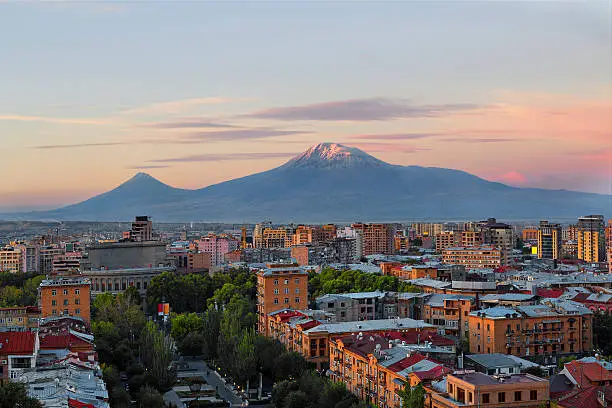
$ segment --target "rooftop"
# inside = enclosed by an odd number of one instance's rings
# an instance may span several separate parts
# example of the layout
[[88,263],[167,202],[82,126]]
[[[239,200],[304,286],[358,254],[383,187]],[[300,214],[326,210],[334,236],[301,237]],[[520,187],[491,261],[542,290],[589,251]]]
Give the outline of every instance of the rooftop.
[[416,320],[408,318],[403,318],[399,319],[386,319],[359,321],[335,323],[328,323],[322,324],[305,332],[309,334],[316,333],[322,333],[326,332],[332,334],[352,333],[372,331],[401,330],[431,328],[436,327],[421,320]]
[[0,332],[0,355],[29,355],[33,354],[35,350],[36,338],[37,334],[30,331],[21,331],[19,332],[13,331],[7,332]]
[[548,380],[528,374],[517,374],[502,376],[491,376],[478,372],[465,372],[461,373],[454,373],[448,377],[454,377],[476,386],[481,385],[497,385],[514,384],[525,383],[548,382]]

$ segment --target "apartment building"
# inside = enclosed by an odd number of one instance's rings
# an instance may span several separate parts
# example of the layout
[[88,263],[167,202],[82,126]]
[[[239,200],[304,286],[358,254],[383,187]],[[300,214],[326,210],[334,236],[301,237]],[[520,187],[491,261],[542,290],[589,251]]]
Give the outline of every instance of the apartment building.
[[153,228],[151,219],[147,216],[136,216],[134,221],[132,223],[128,238],[133,241],[140,242],[145,241],[149,241],[153,240]]
[[375,291],[373,292],[366,292],[335,294],[326,294],[316,299],[316,309],[335,314],[337,322],[385,319],[398,316],[397,297],[394,292],[389,292]]
[[607,225],[605,230],[606,244],[606,250],[607,258],[608,262],[609,272],[612,273],[612,219],[608,220]]
[[0,332],[0,384],[13,380],[14,382],[18,377],[22,369],[28,369],[36,366],[36,358],[39,348],[39,340],[37,331],[10,331],[8,332]]
[[539,228],[536,226],[527,226],[522,229],[521,235],[523,243],[524,242],[536,242],[538,239],[538,234]]
[[481,245],[482,243],[482,237],[479,231],[468,230],[470,231],[461,231],[461,237],[459,246],[465,247]]
[[577,302],[556,300],[551,299],[542,304],[518,306],[514,307],[506,306],[498,306],[471,312],[469,316],[469,333],[470,353],[501,353],[530,358],[548,364],[554,364],[561,355],[576,354],[591,351],[593,347],[592,338],[592,311]]
[[61,255],[55,255],[52,264],[52,274],[70,274],[75,272],[80,269],[80,263],[83,255],[79,252],[68,252]]
[[541,221],[539,225],[537,237],[537,250],[539,259],[561,259],[562,230],[562,227],[558,224],[551,224],[547,221]]
[[479,229],[481,233],[482,241],[484,245],[492,246],[500,251],[501,265],[508,265],[510,256],[513,246],[513,230],[511,226],[507,224],[498,222],[495,218],[489,218],[488,220],[479,223]]
[[439,327],[446,334],[455,336],[459,338],[468,338],[469,324],[469,313],[476,309],[476,301],[474,297],[457,294],[429,294],[422,307],[422,319],[426,322]]
[[502,376],[490,376],[479,372],[466,371],[449,374],[446,378],[446,392],[431,392],[431,408],[462,408],[471,407],[494,408],[538,408],[542,406],[547,406],[549,399],[549,381],[529,374],[517,374]]
[[39,308],[35,306],[24,306],[22,307],[14,307],[0,308],[0,331],[8,330],[15,331],[19,331],[32,330],[38,328],[38,323],[41,313]]
[[461,240],[461,233],[452,231],[444,231],[435,235],[435,248],[437,253],[441,253],[445,249],[452,247],[460,246]]
[[281,342],[288,350],[298,352],[308,361],[317,365],[317,369],[329,368],[329,345],[331,340],[337,337],[360,333],[366,333],[370,335],[394,332],[398,333],[421,332],[434,327],[421,321],[407,318],[344,322],[335,322],[332,314],[321,311],[303,310],[298,311],[286,309],[270,313],[266,319],[266,327],[267,335]]
[[503,265],[503,258],[502,251],[496,247],[483,245],[482,246],[466,247],[454,247],[448,248],[442,251],[443,259],[443,264],[462,265],[467,269],[474,269],[489,268],[493,269],[498,268]]
[[420,237],[433,237],[444,230],[444,224],[438,223],[415,223],[411,225],[411,229],[415,231],[416,235]]
[[22,271],[22,259],[23,255],[20,249],[12,247],[5,247],[0,249],[0,272],[21,273]]
[[605,229],[604,224],[604,217],[601,215],[590,215],[578,218],[577,231],[578,253],[578,259],[588,262],[602,262],[606,260],[605,248],[606,246],[604,233]]
[[390,224],[365,224],[360,223],[352,225],[352,228],[361,234],[363,242],[363,255],[386,254],[393,254],[395,251],[394,244],[395,228]]
[[267,322],[267,316],[273,312],[284,309],[289,309],[304,310],[308,308],[308,273],[303,271],[297,264],[277,263],[269,263],[266,268],[262,269],[257,272],[257,301],[258,329],[259,333],[266,335],[268,327]]
[[328,372],[332,380],[345,383],[348,390],[354,394],[360,399],[381,408],[398,408],[403,405],[397,391],[403,390],[407,385],[414,386],[420,383],[440,379],[452,370],[420,353],[414,351],[410,348],[381,336],[359,333],[334,339],[330,344],[330,368]]
[[74,277],[60,277],[53,279],[42,280],[39,289],[39,297],[41,313],[42,318],[65,316],[70,316],[79,318],[88,323],[90,322],[90,302],[91,280],[87,278],[72,276]]
[[224,234],[220,235],[214,234],[209,234],[208,236],[202,237],[196,241],[197,247],[199,252],[209,253],[211,258],[212,265],[221,265],[225,263],[225,255],[230,252],[237,250],[240,245],[240,241],[230,235]]

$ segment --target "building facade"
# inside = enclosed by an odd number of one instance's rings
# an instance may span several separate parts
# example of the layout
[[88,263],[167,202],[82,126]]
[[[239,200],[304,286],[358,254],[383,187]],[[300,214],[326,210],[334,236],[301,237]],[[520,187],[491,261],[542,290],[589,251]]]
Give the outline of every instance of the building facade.
[[212,265],[220,265],[225,263],[225,255],[230,252],[237,250],[239,248],[240,244],[239,240],[229,235],[223,234],[224,235],[209,234],[208,236],[204,237],[197,241],[197,247],[200,252],[210,253]]
[[70,277],[60,277],[53,279],[48,279],[41,282],[39,289],[39,297],[41,314],[41,318],[64,316],[70,316],[80,318],[89,324],[91,316],[90,312],[91,296],[91,280],[87,278],[78,276],[72,276]]
[[602,215],[589,215],[578,219],[577,229],[578,255],[578,259],[588,262],[600,262],[605,261],[606,257],[605,251],[604,218]]
[[390,224],[360,224],[353,224],[352,228],[360,233],[362,237],[363,247],[362,251],[363,255],[384,254],[393,254],[395,250],[394,243],[395,228]]
[[541,221],[539,225],[537,236],[538,250],[538,259],[561,259],[562,230],[562,227],[558,224],[551,224],[547,221]]
[[20,249],[13,247],[5,247],[0,249],[0,272],[21,273],[22,271],[22,254]]
[[447,248],[442,252],[444,264],[459,265],[463,265],[467,269],[471,269],[490,268],[494,269],[503,265],[502,251],[496,247],[481,245],[483,246],[467,247],[459,247]]

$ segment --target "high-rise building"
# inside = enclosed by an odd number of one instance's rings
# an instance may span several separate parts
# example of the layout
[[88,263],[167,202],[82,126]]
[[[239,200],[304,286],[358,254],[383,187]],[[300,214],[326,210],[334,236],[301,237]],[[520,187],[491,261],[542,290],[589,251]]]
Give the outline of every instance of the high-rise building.
[[269,313],[283,309],[307,310],[308,306],[308,273],[301,270],[297,264],[275,263],[269,263],[266,268],[262,269],[257,272],[257,299],[258,331],[262,334],[267,334],[268,329],[266,325],[267,317]]
[[586,262],[604,262],[606,257],[605,252],[604,219],[603,215],[587,215],[589,216],[580,217],[577,224],[578,230],[578,258]]
[[538,242],[538,258],[543,259],[561,259],[562,227],[558,224],[551,224],[547,221],[541,221],[538,230],[537,240]]
[[480,245],[482,242],[481,235],[479,231],[467,230],[462,232],[461,233],[461,239],[460,246],[464,247],[475,246]]
[[504,223],[500,223],[494,218],[489,218],[488,220],[480,223],[479,224],[483,244],[492,246],[500,250],[501,254],[501,265],[508,265],[513,245],[513,231],[511,226]]
[[537,241],[538,237],[538,231],[539,231],[538,227],[532,226],[527,226],[522,229],[522,238],[523,242],[536,241]]
[[492,246],[476,246],[472,247],[454,247],[448,248],[442,251],[444,264],[457,265],[463,265],[468,269],[490,268],[494,269],[502,266],[501,255],[500,249]]
[[576,241],[578,236],[578,227],[576,224],[572,224],[567,226],[563,228],[563,235],[562,239],[565,241],[568,240],[572,241]]
[[394,245],[394,240],[395,230],[392,224],[365,224],[359,223],[351,225],[353,229],[361,233],[363,241],[363,255],[384,254],[393,254],[395,250]]
[[39,288],[41,316],[43,318],[65,316],[79,317],[89,324],[90,320],[90,298],[91,282],[88,278],[78,277],[60,277],[42,281]]
[[131,240],[138,242],[145,241],[149,241],[153,240],[153,233],[152,222],[148,216],[137,216],[132,223],[131,230],[129,236]]

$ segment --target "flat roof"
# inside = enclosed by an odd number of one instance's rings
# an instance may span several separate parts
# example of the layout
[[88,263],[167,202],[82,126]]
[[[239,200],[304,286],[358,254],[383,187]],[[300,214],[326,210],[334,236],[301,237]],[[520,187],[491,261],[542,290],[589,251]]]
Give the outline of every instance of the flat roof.
[[338,334],[343,333],[386,330],[419,329],[424,328],[429,328],[436,327],[421,320],[416,320],[408,318],[403,318],[399,319],[384,319],[335,323],[328,323],[322,324],[304,332],[309,334],[326,332],[332,334],[336,333]]
[[465,373],[456,373],[449,375],[474,385],[502,385],[507,384],[530,383],[541,382],[545,381],[548,382],[548,380],[527,374],[518,374],[499,376],[491,376],[478,372],[469,372]]

